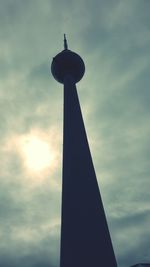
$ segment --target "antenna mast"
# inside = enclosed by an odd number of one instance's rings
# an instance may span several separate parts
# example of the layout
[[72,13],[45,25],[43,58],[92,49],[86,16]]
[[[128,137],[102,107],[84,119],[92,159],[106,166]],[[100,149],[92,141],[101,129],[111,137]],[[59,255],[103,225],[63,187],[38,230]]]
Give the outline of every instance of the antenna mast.
[[66,37],[66,34],[64,34],[64,49],[67,50],[68,50],[68,45]]

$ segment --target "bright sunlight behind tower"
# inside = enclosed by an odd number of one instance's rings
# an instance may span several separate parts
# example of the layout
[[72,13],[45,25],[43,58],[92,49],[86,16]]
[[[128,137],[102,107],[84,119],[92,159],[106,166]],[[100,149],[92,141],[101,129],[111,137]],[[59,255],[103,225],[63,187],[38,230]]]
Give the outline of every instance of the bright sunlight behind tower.
[[57,164],[57,159],[58,157],[56,148],[54,142],[49,142],[55,138],[51,138],[42,132],[34,130],[34,131],[20,137],[22,138],[15,143],[18,143],[20,154],[21,152],[23,162],[25,167],[28,171],[32,173],[35,172],[42,172],[50,168],[51,170],[55,168]]
[[54,153],[50,147],[50,145],[46,142],[42,140],[35,136],[31,136],[24,140],[22,148],[25,159],[25,163],[27,167],[34,171],[40,171],[46,168],[52,164],[54,160]]

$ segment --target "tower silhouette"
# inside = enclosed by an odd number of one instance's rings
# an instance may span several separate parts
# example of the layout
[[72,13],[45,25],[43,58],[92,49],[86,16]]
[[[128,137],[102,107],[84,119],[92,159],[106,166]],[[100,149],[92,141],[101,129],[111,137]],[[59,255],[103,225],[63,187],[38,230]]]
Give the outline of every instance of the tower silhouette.
[[85,66],[83,61],[79,55],[69,50],[67,44],[66,37],[64,37],[64,50],[53,58],[51,67],[51,71],[55,79],[64,85],[64,118],[63,141],[63,170],[62,193],[62,206],[61,231],[60,267],[99,267],[103,266],[108,267],[116,267],[117,265],[109,232],[104,210],[97,182],[93,164],[88,143],[83,120],[76,88],[76,83],[82,79],[85,71]]

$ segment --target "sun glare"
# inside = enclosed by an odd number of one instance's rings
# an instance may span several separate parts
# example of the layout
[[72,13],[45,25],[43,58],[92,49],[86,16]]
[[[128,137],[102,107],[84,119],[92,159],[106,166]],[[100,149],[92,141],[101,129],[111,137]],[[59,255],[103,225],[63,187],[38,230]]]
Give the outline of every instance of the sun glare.
[[47,142],[42,140],[38,137],[34,136],[29,136],[29,137],[24,139],[22,143],[22,150],[25,162],[26,167],[32,170],[33,171],[41,171],[51,166],[53,163],[55,156],[55,154],[53,150]]
[[[56,130],[52,128],[45,133],[38,129],[33,129],[29,133],[20,135],[15,135],[11,137],[5,145],[5,149],[8,153],[13,151],[18,154],[20,160],[22,173],[19,178],[27,179],[29,186],[38,186],[42,184],[48,183],[54,190],[60,190],[60,186],[55,174],[58,170],[60,163],[59,165],[60,156],[58,146],[59,141],[59,137]],[[48,176],[51,178],[47,180]]]

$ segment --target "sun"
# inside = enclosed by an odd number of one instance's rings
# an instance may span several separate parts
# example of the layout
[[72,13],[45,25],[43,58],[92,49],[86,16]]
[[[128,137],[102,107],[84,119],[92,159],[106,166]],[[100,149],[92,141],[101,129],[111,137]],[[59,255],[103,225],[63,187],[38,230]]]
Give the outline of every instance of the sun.
[[50,144],[46,142],[47,141],[41,139],[37,136],[31,135],[32,136],[28,136],[22,140],[22,153],[24,158],[24,162],[27,168],[35,172],[44,170],[54,164],[55,154],[54,150],[50,146]]

